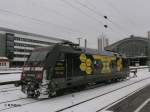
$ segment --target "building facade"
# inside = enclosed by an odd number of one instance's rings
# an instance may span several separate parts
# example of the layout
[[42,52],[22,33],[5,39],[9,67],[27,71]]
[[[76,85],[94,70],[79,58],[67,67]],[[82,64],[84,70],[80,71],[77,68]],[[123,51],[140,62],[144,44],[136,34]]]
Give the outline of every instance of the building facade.
[[106,47],[105,49],[111,51],[117,52],[121,54],[128,59],[129,59],[129,61],[131,66],[140,65],[147,65],[149,54],[149,42],[148,38],[140,37],[131,36],[130,38],[127,38],[117,42],[111,45]]
[[65,40],[61,39],[50,37],[40,35],[31,33],[24,32],[20,31],[12,30],[13,29],[0,28],[0,56],[7,57],[9,59],[11,67],[22,66],[29,56],[33,49],[34,50],[35,48],[49,46],[54,44],[57,43],[64,41]]

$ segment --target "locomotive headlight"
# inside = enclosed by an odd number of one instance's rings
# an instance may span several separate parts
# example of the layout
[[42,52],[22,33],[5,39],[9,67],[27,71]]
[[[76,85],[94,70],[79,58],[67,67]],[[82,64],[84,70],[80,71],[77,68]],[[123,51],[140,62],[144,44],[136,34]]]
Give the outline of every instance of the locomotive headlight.
[[42,71],[43,69],[43,67],[35,67],[35,71]]

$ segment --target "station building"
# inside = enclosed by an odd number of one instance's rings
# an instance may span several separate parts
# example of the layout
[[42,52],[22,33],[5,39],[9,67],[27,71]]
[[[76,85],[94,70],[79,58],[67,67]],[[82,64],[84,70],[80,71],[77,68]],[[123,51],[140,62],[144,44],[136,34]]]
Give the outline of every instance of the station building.
[[64,41],[63,39],[56,38],[40,35],[26,32],[14,30],[0,27],[0,57],[7,57],[10,63],[10,66],[13,67],[21,67],[27,59],[34,48],[41,47],[53,45],[53,44]]
[[148,38],[144,37],[140,37],[134,36],[132,35],[131,37],[127,38],[124,39],[117,42],[106,47],[105,46],[105,50],[107,50],[117,52],[124,56],[125,57],[129,60],[129,64],[132,66],[133,66],[142,65],[140,66],[146,65],[148,64],[149,54],[150,46],[149,42],[150,44],[149,40],[150,41]]
[[0,70],[5,70],[9,68],[9,61],[7,57],[0,57]]

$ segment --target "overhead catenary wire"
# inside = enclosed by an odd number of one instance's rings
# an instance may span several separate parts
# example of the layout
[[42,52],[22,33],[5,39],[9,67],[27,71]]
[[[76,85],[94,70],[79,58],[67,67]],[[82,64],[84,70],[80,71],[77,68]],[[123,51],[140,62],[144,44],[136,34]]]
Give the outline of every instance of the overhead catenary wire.
[[[117,23],[111,20],[110,20],[108,16],[103,14],[98,11],[97,11],[90,7],[78,0],[74,0],[76,3],[89,10],[100,17],[101,17],[106,20],[110,22],[111,23],[120,30],[122,30],[124,33],[124,31],[128,32],[130,31],[125,31],[127,30],[122,27]],[[91,2],[90,5],[91,5],[96,8]]]
[[[84,11],[73,4],[69,1],[65,0],[60,0],[69,6],[76,10],[80,13],[84,14],[86,16],[91,18],[97,22],[99,23],[99,20],[100,22],[100,24],[104,26],[103,27],[106,29],[110,29],[112,32],[116,32],[119,33],[120,35],[120,32],[118,30],[116,31],[115,30],[111,28],[111,26],[106,25],[108,24],[103,24],[103,22],[98,19],[93,16],[89,15],[89,14],[84,12]],[[123,37],[128,34],[121,34]],[[103,32],[107,31],[105,30],[103,31],[101,32]]]
[[74,0],[75,2],[85,8],[86,8],[92,12],[100,16],[101,17],[109,20],[107,16],[104,17],[104,14],[101,13],[89,7],[85,4],[81,2],[78,0]]
[[114,10],[119,14],[117,15],[122,15],[119,17],[123,17],[123,19],[124,19],[134,26],[136,26],[135,22],[132,20],[134,19],[132,19],[126,15],[127,14],[121,13],[121,11],[116,7],[118,6],[116,6],[109,0],[102,0]]
[[70,2],[66,0],[59,0],[65,3],[65,4],[69,4],[67,5],[69,6],[78,11],[78,12],[83,14],[88,17],[93,19],[99,23],[104,26],[105,29],[107,25],[108,28],[108,25],[104,24],[103,23],[103,22],[96,18],[92,16],[87,13],[86,13],[82,10],[74,5]]
[[6,13],[20,17],[25,18],[29,20],[30,20],[40,23],[44,24],[48,25],[46,24],[54,25],[60,27],[61,27],[70,31],[73,33],[77,32],[76,33],[84,34],[84,33],[73,29],[68,27],[57,24],[56,24],[52,22],[43,20],[29,16],[25,15],[15,12],[8,10],[4,9],[0,9],[0,12],[2,12]]
[[[113,9],[119,16],[120,17],[126,22],[127,22],[134,27],[138,27],[137,26],[134,21],[134,20],[129,17],[129,16],[124,13],[123,13],[118,9],[116,5],[115,5],[109,0],[103,0],[105,3],[107,5]],[[134,32],[134,30],[133,28],[131,32],[133,32],[131,34],[135,33]]]
[[[56,24],[49,21],[42,20],[37,18],[31,17],[33,16],[23,15],[23,14],[11,11],[10,10],[0,9],[1,12],[9,13],[10,14],[24,18],[34,21],[38,22],[39,23],[43,23],[47,25],[49,24],[52,25],[52,24],[63,28],[68,30],[74,32],[78,33],[83,34],[83,32],[77,31],[71,28],[68,28],[68,27]],[[103,25],[104,28],[106,29],[106,28],[110,29],[110,26],[109,28],[107,24],[102,24],[104,23],[95,17],[91,15],[87,12],[86,12],[79,8],[78,13],[79,11],[80,13],[83,12],[82,14],[86,15],[88,17],[93,19],[91,20],[94,20],[98,22],[99,24]],[[74,9],[75,7],[78,8],[75,4],[75,6]],[[70,3],[73,5],[74,7],[74,4]],[[61,0],[63,1],[65,0]]]
[[[69,17],[64,14],[58,11],[55,10],[53,9],[49,9],[50,8],[44,7],[43,5],[39,5],[38,2],[35,2],[34,0],[30,0],[30,2],[33,6],[36,6],[44,11],[48,11],[47,13],[50,15],[51,13],[53,13],[61,17],[63,17],[65,20],[72,22],[72,23],[76,23],[78,21],[74,20],[73,18]],[[95,29],[92,29],[92,30],[97,30],[98,31],[98,29],[95,28]],[[81,22],[78,22],[78,23],[80,25]],[[88,28],[90,28],[89,25]],[[87,24],[86,24],[87,27]],[[49,12],[49,11],[51,11]],[[50,13],[50,12],[52,12]]]
[[[103,22],[93,16],[92,16],[91,15],[83,11],[82,9],[79,8],[70,2],[70,1],[67,1],[67,0],[61,0],[61,2],[62,2],[66,4],[70,7],[76,10],[80,13],[84,14],[86,16],[92,19],[92,20],[94,20],[102,25],[103,25],[104,28],[107,29],[107,28],[110,29],[115,32],[115,33],[116,31],[113,30],[110,26],[108,26],[107,24],[103,24]],[[66,18],[66,16],[57,11],[56,13],[59,15],[59,14]],[[103,14],[100,15],[106,19],[108,19],[108,17],[107,16],[103,16]],[[46,8],[47,10],[49,10]],[[43,7],[43,8],[45,8]],[[98,31],[98,32],[100,32]],[[104,32],[106,32],[104,31]],[[54,11],[55,12],[55,11]],[[118,32],[118,31],[117,32]]]

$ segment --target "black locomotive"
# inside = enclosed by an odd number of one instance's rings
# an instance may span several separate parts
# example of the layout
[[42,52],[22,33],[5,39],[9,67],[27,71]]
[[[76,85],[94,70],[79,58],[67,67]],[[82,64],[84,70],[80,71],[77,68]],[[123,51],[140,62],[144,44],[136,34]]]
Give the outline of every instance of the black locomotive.
[[38,97],[42,95],[53,96],[57,95],[58,94],[64,90],[70,88],[76,88],[86,87],[88,84],[104,82],[109,81],[115,81],[124,79],[128,76],[129,72],[128,63],[126,59],[122,58],[119,54],[111,52],[98,53],[81,48],[79,48],[77,44],[74,44],[70,42],[65,42],[63,43],[59,43],[48,47],[40,48],[35,49],[31,54],[23,68],[23,72],[21,76],[21,79],[20,84],[22,88],[22,91],[29,97]]

